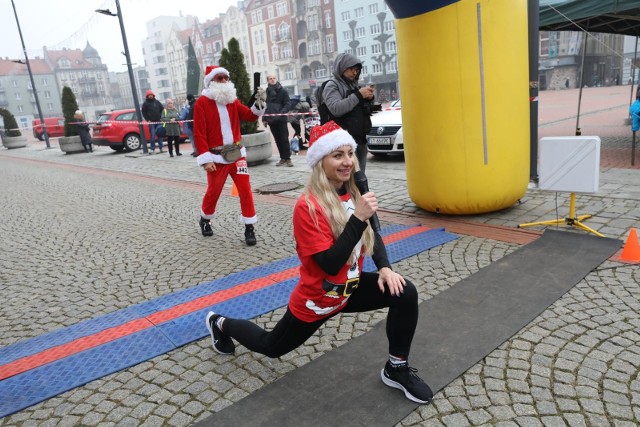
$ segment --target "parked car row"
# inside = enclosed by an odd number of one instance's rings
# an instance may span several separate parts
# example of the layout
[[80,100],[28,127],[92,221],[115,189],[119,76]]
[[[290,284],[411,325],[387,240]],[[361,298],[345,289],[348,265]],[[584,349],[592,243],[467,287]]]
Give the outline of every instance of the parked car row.
[[[140,129],[134,109],[125,109],[106,112],[100,115],[96,123],[92,125],[93,131],[93,143],[96,145],[107,146],[116,151],[134,151],[141,148]],[[33,135],[42,142],[44,139],[44,128],[46,125],[46,131],[49,137],[57,137],[64,136],[64,117],[50,117],[44,119],[44,127],[39,119],[34,119],[32,123],[33,127]],[[144,123],[143,127],[146,140],[149,141],[150,137],[148,125]],[[186,134],[182,133],[180,137],[180,143],[184,142],[188,138]]]
[[[107,146],[116,151],[134,151],[141,148],[140,130],[135,109],[125,109],[112,111],[101,114],[93,128],[93,144],[101,146]],[[149,141],[150,137],[149,129],[147,124],[143,124],[143,128],[146,140]],[[187,135],[183,133],[180,137],[180,142],[184,142],[187,138]]]

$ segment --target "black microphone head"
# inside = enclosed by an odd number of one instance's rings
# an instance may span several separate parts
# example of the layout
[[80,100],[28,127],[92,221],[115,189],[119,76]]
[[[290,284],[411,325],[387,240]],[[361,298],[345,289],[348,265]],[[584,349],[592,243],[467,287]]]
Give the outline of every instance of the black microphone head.
[[368,192],[369,192],[368,185],[368,181],[366,176],[364,172],[360,170],[359,170],[355,172],[354,177],[356,185],[362,195]]

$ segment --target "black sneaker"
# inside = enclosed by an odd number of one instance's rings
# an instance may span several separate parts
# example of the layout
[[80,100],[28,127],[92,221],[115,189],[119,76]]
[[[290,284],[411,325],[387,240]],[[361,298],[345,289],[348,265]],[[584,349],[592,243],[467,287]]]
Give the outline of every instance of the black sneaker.
[[248,246],[252,246],[256,245],[257,242],[255,234],[253,225],[249,224],[248,223],[245,227],[245,241]]
[[206,219],[205,219],[201,217],[199,222],[203,237],[204,236],[213,236],[213,231],[210,224],[210,220]]
[[229,337],[219,330],[215,323],[220,316],[211,311],[207,315],[205,320],[207,328],[209,331],[212,339],[212,343],[214,350],[221,354],[228,355],[234,354],[235,350],[235,345],[230,337]]
[[409,367],[406,363],[398,366],[394,366],[388,361],[381,372],[382,381],[388,386],[402,390],[408,399],[418,403],[430,403],[433,398],[433,393],[430,387],[416,374],[417,369]]

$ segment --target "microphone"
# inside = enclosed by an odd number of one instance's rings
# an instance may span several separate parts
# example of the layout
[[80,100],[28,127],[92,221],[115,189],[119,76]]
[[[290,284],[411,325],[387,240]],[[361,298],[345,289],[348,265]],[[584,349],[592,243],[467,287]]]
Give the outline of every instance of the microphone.
[[[359,170],[360,171],[355,172],[354,176],[356,185],[361,194],[362,195],[369,192],[368,183],[367,177],[363,171]],[[372,227],[375,232],[380,232],[380,225],[379,220],[375,212],[369,219],[370,223]]]

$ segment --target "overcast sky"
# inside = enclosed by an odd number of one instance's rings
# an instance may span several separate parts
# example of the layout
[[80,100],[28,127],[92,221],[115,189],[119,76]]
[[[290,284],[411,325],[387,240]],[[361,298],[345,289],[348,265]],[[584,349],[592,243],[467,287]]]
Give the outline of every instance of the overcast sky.
[[[114,14],[117,10],[115,0],[13,0],[17,13],[25,45],[29,58],[42,57],[42,47],[46,45],[49,49],[76,48],[84,49],[87,41],[98,50],[103,62],[108,65],[109,71],[127,71],[121,32],[118,18],[95,13],[95,9],[110,9]],[[141,41],[147,36],[146,23],[158,16],[169,16],[190,15],[197,16],[201,22],[218,17],[220,13],[224,13],[231,5],[237,5],[237,0],[213,0],[205,2],[194,0],[119,0],[132,63],[135,66],[144,66]],[[12,4],[12,0],[1,0],[0,5],[0,58],[25,59]]]

